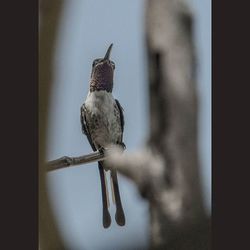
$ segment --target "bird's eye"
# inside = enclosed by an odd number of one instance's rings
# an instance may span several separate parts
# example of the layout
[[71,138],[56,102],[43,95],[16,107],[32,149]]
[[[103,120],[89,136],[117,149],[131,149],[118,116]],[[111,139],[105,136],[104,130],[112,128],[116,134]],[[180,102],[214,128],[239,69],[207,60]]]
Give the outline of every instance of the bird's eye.
[[92,64],[92,68],[93,67],[101,60],[99,59],[95,59]]
[[93,67],[96,65],[97,61],[98,60],[94,60],[92,64],[92,68]]
[[114,69],[115,69],[115,63],[112,61],[110,61],[111,64]]

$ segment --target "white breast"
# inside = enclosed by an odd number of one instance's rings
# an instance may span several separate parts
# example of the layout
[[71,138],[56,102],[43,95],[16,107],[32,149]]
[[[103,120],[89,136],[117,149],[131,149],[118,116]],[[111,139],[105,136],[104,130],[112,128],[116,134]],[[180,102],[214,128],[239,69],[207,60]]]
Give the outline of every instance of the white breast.
[[112,143],[116,143],[116,142],[121,140],[122,131],[121,130],[120,119],[120,115],[118,109],[117,109],[115,100],[112,94],[107,92],[103,90],[104,91],[99,91],[89,92],[87,98],[85,102],[85,106],[88,112],[88,123],[92,125],[90,129],[90,132],[92,139],[96,145],[100,145],[104,147],[108,144]]
[[102,113],[108,115],[110,112],[110,110],[113,110],[115,101],[112,95],[113,94],[106,91],[102,90],[100,91],[89,92],[86,100],[85,103],[86,108],[92,112],[97,113],[101,112]]

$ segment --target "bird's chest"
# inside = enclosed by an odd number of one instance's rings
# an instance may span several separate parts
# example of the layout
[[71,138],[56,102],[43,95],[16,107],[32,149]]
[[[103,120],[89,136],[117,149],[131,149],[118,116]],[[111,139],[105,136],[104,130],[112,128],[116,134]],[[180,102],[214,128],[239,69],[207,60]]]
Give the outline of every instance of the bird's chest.
[[94,91],[89,94],[85,102],[85,106],[87,111],[87,119],[90,132],[92,138],[95,144],[99,144],[99,145],[103,146],[110,143],[116,143],[120,140],[122,131],[121,130],[120,119],[120,115],[114,99],[111,93],[104,91]]

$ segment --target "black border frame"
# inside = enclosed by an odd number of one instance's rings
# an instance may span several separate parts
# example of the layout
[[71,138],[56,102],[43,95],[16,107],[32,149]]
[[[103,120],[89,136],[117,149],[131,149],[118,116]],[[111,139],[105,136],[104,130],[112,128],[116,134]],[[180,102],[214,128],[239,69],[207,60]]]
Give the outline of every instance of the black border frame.
[[[2,229],[1,245],[5,246],[4,249],[38,249],[38,1],[31,0],[26,2],[18,1],[2,1],[1,6],[1,57],[2,63],[1,78],[1,96],[0,100],[1,114],[1,141],[2,145],[1,164],[1,186],[0,190],[5,192],[1,196],[1,221]],[[249,122],[245,120],[249,115],[248,94],[247,87],[249,83],[248,62],[243,62],[243,58],[247,59],[247,49],[249,45],[249,39],[246,35],[249,31],[248,23],[249,9],[240,2],[220,1],[213,0],[212,5],[212,165],[212,249],[246,249],[249,244],[248,237],[249,206],[248,202],[247,185],[249,176],[243,172],[243,167],[249,168],[248,157],[248,138]]]
[[38,249],[38,1],[31,0],[29,1],[5,1],[1,2],[1,39],[1,59],[2,63],[1,72],[1,101],[0,105],[1,109],[1,142],[2,146],[1,163],[1,186],[0,190],[5,193],[1,193],[1,224],[2,228],[1,249]]

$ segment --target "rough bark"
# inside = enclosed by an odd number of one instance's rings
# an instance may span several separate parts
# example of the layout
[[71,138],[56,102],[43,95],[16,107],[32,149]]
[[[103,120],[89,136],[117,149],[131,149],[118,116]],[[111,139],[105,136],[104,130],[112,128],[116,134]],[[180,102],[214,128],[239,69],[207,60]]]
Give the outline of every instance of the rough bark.
[[200,183],[199,164],[197,149],[197,104],[195,70],[195,58],[193,38],[193,24],[192,15],[185,2],[178,0],[148,0],[146,7],[146,35],[148,58],[150,109],[150,133],[147,147],[139,152],[122,154],[117,151],[109,154],[108,160],[111,166],[115,166],[124,174],[134,180],[142,194],[150,202],[151,228],[151,249],[186,250],[201,250],[210,248],[210,225],[204,209]]
[[48,107],[48,103],[49,91],[53,82],[52,67],[52,62],[59,18],[63,2],[62,0],[44,0],[40,2],[40,12],[39,35],[39,249],[46,250],[65,249],[57,228],[48,198],[48,192],[46,184],[45,152],[46,140],[46,134]]

